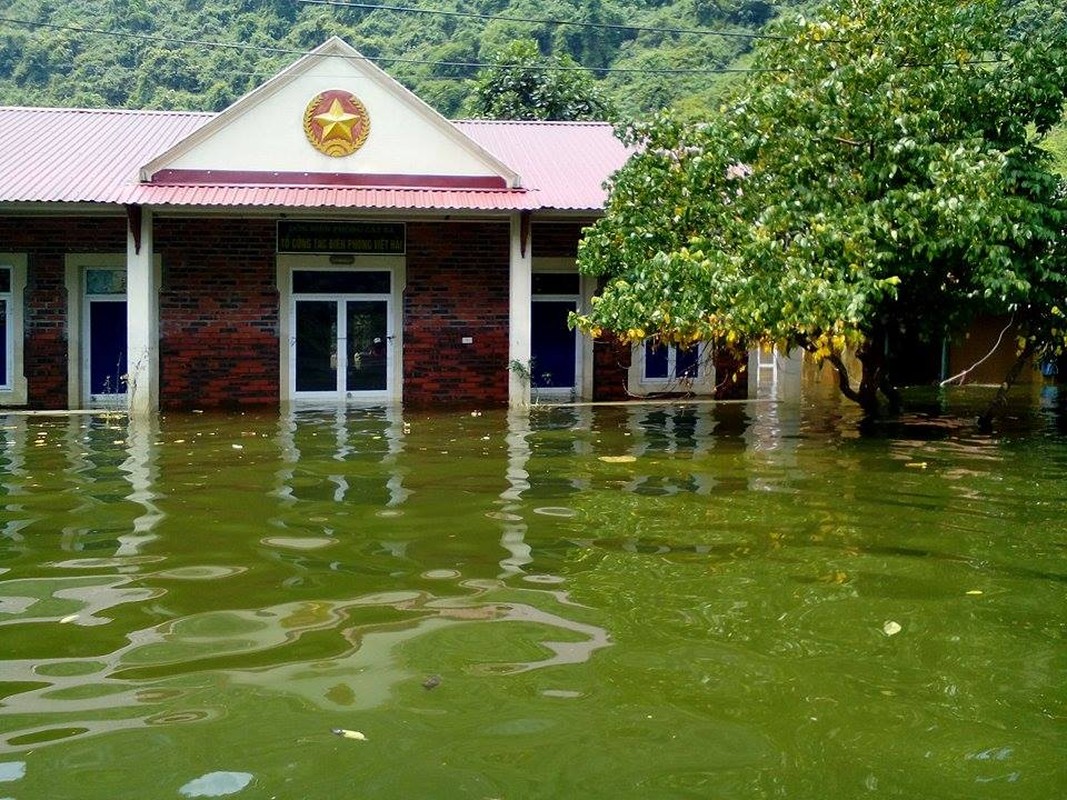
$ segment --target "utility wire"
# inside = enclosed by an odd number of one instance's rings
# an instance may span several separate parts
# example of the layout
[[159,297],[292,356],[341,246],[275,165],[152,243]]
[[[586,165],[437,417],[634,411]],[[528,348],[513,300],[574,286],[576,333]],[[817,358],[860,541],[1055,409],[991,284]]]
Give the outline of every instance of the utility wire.
[[[0,22],[28,27],[123,38],[159,43],[270,53],[280,55],[293,55],[301,57],[310,55],[309,51],[275,46],[233,42],[223,42],[130,32],[23,20],[0,16]],[[585,72],[599,74],[696,75],[741,74],[772,72],[789,72],[787,68],[746,68],[724,67],[698,68],[614,67],[593,68],[580,65],[538,64],[537,69],[554,72]],[[527,65],[514,63],[468,62],[383,56],[371,57],[360,54],[342,58],[373,63],[380,62],[477,70],[486,68],[509,69],[526,69]],[[966,65],[1004,63],[1003,59],[970,60]],[[909,64],[900,66],[913,68],[935,66],[930,64]],[[959,67],[964,65],[947,63],[939,66]],[[300,0],[304,2],[326,2],[326,0]],[[821,40],[825,43],[833,40]]]
[[[0,16],[0,22],[30,27],[97,35],[102,35],[168,44],[180,44],[199,47],[227,48],[245,51],[250,50],[275,54],[304,56],[309,55],[308,51],[280,47],[245,43],[221,42],[110,30],[87,27],[28,21]],[[637,74],[682,75],[705,75],[735,73],[770,72],[782,70],[770,69],[719,67],[709,68],[664,68],[644,67],[626,68],[616,67],[592,68],[579,65],[544,64],[536,67],[543,70],[560,72],[573,71],[579,72]],[[359,55],[343,57],[347,59],[367,61],[371,63],[380,62],[474,69],[492,68],[507,69],[523,69],[526,65],[505,63],[447,61],[383,56],[373,57]]]
[[[344,0],[299,0],[302,4],[313,5],[320,5],[369,10],[381,10],[452,17],[471,18],[493,21],[522,22],[536,24],[562,25],[587,28],[628,32],[702,35],[751,40],[767,39],[783,41],[789,38],[777,35],[735,32],[709,29],[670,28],[591,22],[550,18],[538,18],[503,15],[494,15],[475,12],[458,11],[355,2]],[[829,42],[835,40],[823,40]]]

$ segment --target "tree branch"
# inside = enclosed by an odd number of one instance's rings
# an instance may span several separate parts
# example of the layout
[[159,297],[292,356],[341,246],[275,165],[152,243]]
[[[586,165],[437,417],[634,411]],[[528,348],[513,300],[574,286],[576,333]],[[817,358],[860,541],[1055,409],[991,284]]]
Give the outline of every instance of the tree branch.
[[839,389],[845,397],[852,401],[862,405],[860,394],[852,387],[848,370],[840,355],[836,353],[831,353],[826,359],[834,368],[838,374]]
[[861,141],[850,139],[849,138],[835,135],[833,139],[838,142],[849,146],[859,148],[864,147],[869,143],[866,141]]

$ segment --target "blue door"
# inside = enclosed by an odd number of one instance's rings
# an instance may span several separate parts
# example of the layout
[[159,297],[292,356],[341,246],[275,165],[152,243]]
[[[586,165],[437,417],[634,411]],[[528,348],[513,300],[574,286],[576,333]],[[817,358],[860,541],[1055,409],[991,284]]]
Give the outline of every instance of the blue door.
[[118,400],[126,396],[127,354],[127,304],[125,300],[95,299],[89,301],[89,366],[88,371],[90,400],[94,402],[106,402],[109,398]]
[[571,300],[545,300],[534,298],[531,310],[531,370],[532,386],[537,389],[574,390],[576,383],[576,364],[577,344],[576,331],[567,327],[568,314],[576,310],[576,302]]

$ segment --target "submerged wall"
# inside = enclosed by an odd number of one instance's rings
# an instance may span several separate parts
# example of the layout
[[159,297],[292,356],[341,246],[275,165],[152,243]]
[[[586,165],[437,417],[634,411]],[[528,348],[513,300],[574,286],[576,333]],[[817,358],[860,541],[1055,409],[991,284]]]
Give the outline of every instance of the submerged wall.
[[404,402],[419,405],[480,402],[500,405],[508,401],[509,306],[509,265],[510,225],[506,222],[414,222],[407,225],[407,272],[404,299]]
[[154,250],[163,258],[160,294],[160,403],[162,408],[227,408],[278,403],[279,394],[279,350],[278,331],[279,297],[276,284],[276,222],[270,219],[211,218],[205,219],[156,219]]

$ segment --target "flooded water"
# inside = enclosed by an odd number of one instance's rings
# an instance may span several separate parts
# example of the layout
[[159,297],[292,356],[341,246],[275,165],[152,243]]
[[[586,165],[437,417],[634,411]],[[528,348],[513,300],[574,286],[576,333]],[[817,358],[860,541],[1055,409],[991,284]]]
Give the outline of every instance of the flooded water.
[[146,424],[99,416],[0,416],[0,797],[11,798],[517,798],[1040,798],[1067,794],[1067,438],[1062,401],[1049,389],[1045,401],[996,436],[980,436],[966,418],[918,417],[862,435],[849,408],[769,404],[568,408],[433,414],[381,410],[170,416]]

